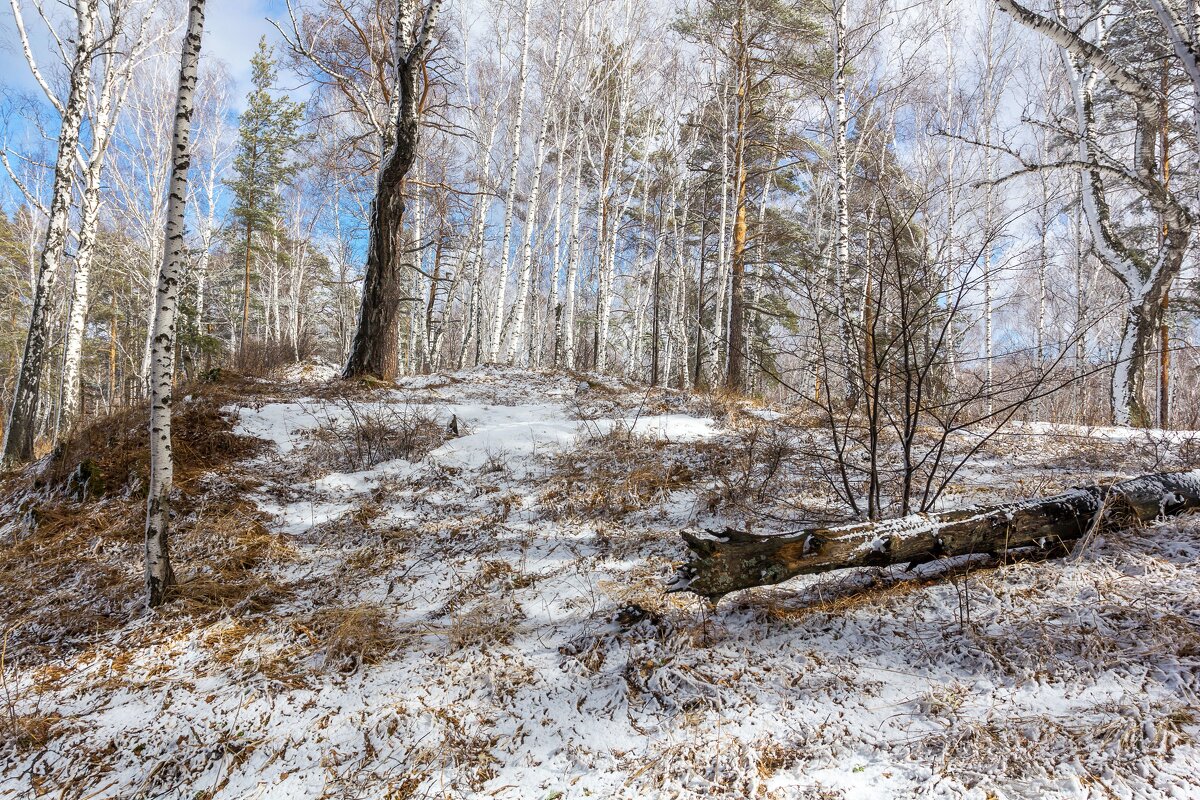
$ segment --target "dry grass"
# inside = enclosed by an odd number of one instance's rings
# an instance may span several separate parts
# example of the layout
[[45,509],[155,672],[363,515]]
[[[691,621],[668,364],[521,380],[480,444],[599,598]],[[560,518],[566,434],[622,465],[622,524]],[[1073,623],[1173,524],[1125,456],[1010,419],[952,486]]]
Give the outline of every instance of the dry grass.
[[[0,623],[13,629],[11,650],[18,659],[34,650],[42,658],[81,646],[94,635],[120,626],[141,609],[141,553],[149,456],[146,428],[147,411],[144,406],[124,409],[91,422],[37,466],[7,475],[0,500],[20,523],[10,527],[11,540],[0,544]],[[244,606],[262,607],[274,590],[256,568],[264,559],[284,557],[286,549],[278,538],[267,533],[260,514],[249,502],[228,502],[245,488],[227,469],[259,452],[264,442],[234,435],[232,417],[220,410],[226,405],[264,394],[265,386],[228,372],[180,389],[173,430],[176,496],[176,527],[172,535],[173,560],[182,582],[174,597],[184,601],[166,610],[172,616]]]
[[336,403],[347,412],[346,418],[328,414],[320,427],[309,433],[310,442],[304,450],[305,460],[311,471],[353,472],[369,469],[383,462],[399,459],[416,461],[443,444],[447,437],[446,426],[420,407],[403,407],[381,406],[373,409],[360,407],[346,398]]
[[679,447],[657,439],[635,435],[618,424],[608,431],[584,438],[575,449],[556,456],[552,462],[550,482],[541,499],[549,517],[618,517],[667,499],[672,492],[689,487],[695,479],[692,468],[686,461]]
[[[60,445],[34,479],[34,488],[45,488],[76,499],[135,496],[144,498],[149,466],[148,408],[144,403],[119,410],[97,419]],[[261,451],[262,441],[233,435],[232,420],[220,409],[233,402],[243,402],[264,392],[265,385],[229,372],[218,372],[210,379],[177,388],[177,397],[186,399],[176,402],[173,414],[172,436],[175,485],[186,492],[197,479],[233,462],[246,459]]]
[[232,611],[236,613],[264,610],[288,596],[288,591],[266,573],[265,564],[279,565],[294,560],[296,549],[282,536],[268,530],[256,508],[246,501],[239,501],[228,508],[209,510],[178,536],[177,561],[182,569],[192,565],[193,574],[177,586],[176,597],[187,612]]
[[322,656],[323,666],[343,672],[355,671],[359,666],[379,663],[395,650],[399,643],[399,636],[391,622],[391,615],[380,605],[368,603],[319,610],[311,616],[303,628]]
[[0,752],[8,750],[24,751],[42,749],[61,729],[65,721],[61,715],[54,713],[32,713],[6,716],[0,726]]

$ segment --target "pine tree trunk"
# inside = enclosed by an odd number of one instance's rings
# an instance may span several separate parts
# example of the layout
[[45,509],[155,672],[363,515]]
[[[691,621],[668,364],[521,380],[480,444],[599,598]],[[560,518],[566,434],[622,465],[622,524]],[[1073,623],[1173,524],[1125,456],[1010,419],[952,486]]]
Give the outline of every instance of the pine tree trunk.
[[191,150],[190,138],[194,96],[204,20],[205,0],[191,0],[181,62],[171,155],[172,159],[163,260],[156,287],[151,362],[150,479],[145,537],[145,579],[148,606],[155,607],[162,603],[175,580],[169,557],[168,545],[171,521],[171,497],[173,474],[171,423],[178,302],[185,266],[186,253],[184,221]]
[[736,30],[739,41],[739,86],[737,94],[737,120],[735,128],[734,191],[735,204],[731,256],[730,309],[725,387],[733,392],[743,392],[746,387],[745,350],[745,330],[746,320],[744,283],[746,263],[747,233],[747,174],[746,157],[748,131],[751,115],[751,80],[749,56],[744,39],[744,26],[747,13],[745,0],[740,3]]
[[419,136],[419,114],[417,94],[417,78],[421,63],[429,47],[442,0],[432,0],[426,10],[421,30],[413,36],[413,11],[407,0],[400,0],[395,29],[396,84],[395,139],[381,167],[370,212],[367,258],[358,322],[343,375],[347,379],[371,376],[384,381],[394,380],[397,374],[399,329],[404,277],[404,238],[402,223],[405,208],[404,180],[415,159]]

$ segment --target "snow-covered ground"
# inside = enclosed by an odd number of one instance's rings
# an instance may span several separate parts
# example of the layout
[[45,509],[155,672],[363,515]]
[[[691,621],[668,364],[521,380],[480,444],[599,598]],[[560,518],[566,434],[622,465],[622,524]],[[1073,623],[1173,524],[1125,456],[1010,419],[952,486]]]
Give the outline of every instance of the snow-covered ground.
[[[9,715],[52,715],[58,720],[45,747],[5,749],[0,796],[262,798],[945,798],[1200,797],[1200,586],[1200,521],[1188,518],[1089,542],[1064,561],[1012,563],[946,579],[933,564],[913,578],[896,569],[848,571],[734,595],[716,605],[661,590],[683,552],[679,529],[745,523],[752,509],[781,511],[820,491],[800,463],[776,494],[738,478],[736,457],[754,425],[787,426],[788,415],[747,407],[740,416],[701,399],[558,375],[488,369],[409,380],[401,389],[343,396],[306,386],[235,408],[237,433],[271,442],[262,455],[233,469],[278,545],[254,569],[270,582],[270,593],[192,622],[143,614],[46,663],[6,666],[3,690]],[[1126,467],[1130,442],[1089,431],[1056,432],[1028,425],[987,449],[950,496],[974,500],[1030,494]],[[413,442],[371,441],[381,430],[411,429]],[[1095,438],[1092,460],[1058,463]],[[1148,443],[1153,460],[1180,441]]]

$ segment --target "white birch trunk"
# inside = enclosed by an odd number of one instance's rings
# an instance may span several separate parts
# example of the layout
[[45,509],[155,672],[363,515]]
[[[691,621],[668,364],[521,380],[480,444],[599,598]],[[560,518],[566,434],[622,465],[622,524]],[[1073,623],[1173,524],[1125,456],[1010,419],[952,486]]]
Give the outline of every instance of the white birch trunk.
[[76,423],[81,401],[80,376],[84,335],[89,304],[90,274],[96,246],[101,204],[101,182],[106,153],[112,138],[115,106],[124,98],[134,64],[144,48],[146,25],[150,18],[149,14],[144,18],[128,54],[120,65],[114,63],[116,56],[114,50],[107,50],[102,61],[102,75],[91,122],[92,136],[90,151],[86,159],[80,158],[84,180],[79,230],[69,314],[64,349],[61,389],[54,438],[71,431]]
[[518,72],[518,89],[515,110],[515,118],[512,133],[512,149],[508,187],[505,200],[501,260],[496,298],[496,321],[488,351],[488,361],[494,361],[499,357],[505,328],[506,310],[506,295],[510,264],[510,253],[519,169],[522,146],[522,134],[524,107],[527,84],[527,67],[530,39],[530,17],[532,0],[525,0],[522,22],[523,30]]
[[556,367],[559,362],[559,339],[561,328],[561,313],[559,292],[564,266],[563,254],[561,245],[563,214],[563,198],[565,186],[564,163],[568,137],[569,110],[564,112],[562,125],[561,136],[558,141],[558,150],[556,168],[556,185],[554,205],[554,222],[552,238],[552,252],[553,264],[548,296],[546,325],[550,330],[550,351],[551,361]]
[[848,56],[846,48],[847,7],[846,0],[838,0],[834,13],[835,126],[834,137],[835,175],[835,205],[834,288],[837,295],[835,302],[842,320],[846,377],[848,386],[853,370],[850,362],[849,307],[847,303],[849,296],[849,169],[847,76]]
[[[90,86],[97,6],[95,0],[76,0],[77,35],[75,56],[71,68],[68,97],[63,106],[51,201],[39,270],[35,287],[28,334],[18,375],[3,446],[3,462],[10,463],[27,461],[33,458],[47,345],[50,336],[52,295],[65,249],[80,132]],[[14,14],[19,20],[20,10],[16,0],[11,0]],[[30,64],[36,77],[41,78],[30,55]]]
[[583,138],[582,130],[577,139],[574,165],[572,203],[568,253],[565,283],[565,301],[561,319],[561,340],[563,344],[563,364],[566,369],[571,370],[575,369],[576,350],[575,341],[575,325],[578,277],[578,270],[580,259],[580,218],[582,202],[582,184]]
[[513,363],[518,353],[525,353],[525,323],[533,271],[533,250],[536,216],[540,199],[542,173],[544,165],[546,144],[549,132],[552,106],[551,99],[558,85],[565,21],[565,3],[560,7],[553,59],[551,83],[544,97],[534,161],[532,184],[527,202],[526,229],[523,236],[523,254],[521,271],[519,278],[509,347],[505,359],[506,363]]
[[171,497],[173,474],[171,422],[178,299],[185,263],[184,222],[190,152],[190,133],[204,16],[204,0],[191,0],[186,34],[182,50],[178,93],[171,153],[172,158],[163,261],[156,287],[151,386],[150,450],[150,479],[145,537],[145,576],[148,606],[155,607],[163,602],[167,591],[175,581],[169,558],[168,546],[171,518]]
[[729,271],[727,253],[727,226],[729,209],[730,165],[728,143],[730,132],[728,105],[725,87],[722,83],[719,104],[722,116],[721,157],[721,192],[720,215],[718,225],[718,245],[715,284],[717,288],[714,305],[712,347],[708,367],[709,387],[715,387],[722,381],[721,366],[724,362],[726,330],[725,323],[728,300]]

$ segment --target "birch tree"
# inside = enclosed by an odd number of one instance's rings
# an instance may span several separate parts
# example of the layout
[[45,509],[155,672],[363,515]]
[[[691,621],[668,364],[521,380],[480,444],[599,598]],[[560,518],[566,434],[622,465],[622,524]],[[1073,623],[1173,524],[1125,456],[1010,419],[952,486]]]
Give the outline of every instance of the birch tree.
[[[1076,32],[1063,21],[1033,11],[1012,0],[994,0],[999,8],[1024,26],[1056,43],[1065,53],[1075,110],[1077,159],[1061,164],[1042,164],[1036,168],[1071,167],[1082,171],[1083,207],[1095,250],[1105,266],[1125,288],[1128,300],[1111,386],[1113,419],[1120,426],[1149,427],[1153,416],[1146,397],[1148,364],[1154,352],[1166,293],[1182,268],[1196,215],[1164,182],[1157,147],[1160,118],[1157,89],[1121,61],[1107,45],[1102,18],[1092,20],[1087,32]],[[1156,246],[1142,245],[1113,218],[1109,195],[1115,184],[1134,190],[1160,220],[1165,232]],[[1115,155],[1102,146],[1097,121],[1097,84],[1102,77],[1113,91],[1114,101],[1132,110],[1134,126],[1130,156]]]
[[511,257],[510,253],[522,146],[522,136],[530,40],[530,21],[532,0],[525,0],[522,18],[522,41],[518,64],[517,91],[514,103],[514,121],[510,133],[512,150],[509,165],[508,185],[504,202],[504,215],[498,284],[496,294],[496,322],[492,332],[488,348],[488,361],[494,361],[499,357],[506,325],[506,313],[505,302]]
[[163,603],[175,580],[169,557],[168,545],[171,521],[171,497],[173,472],[171,421],[175,365],[176,321],[186,256],[184,223],[191,152],[190,134],[206,0],[190,0],[187,25],[182,50],[171,152],[172,161],[162,264],[154,296],[155,312],[152,332],[150,440],[150,477],[145,534],[145,583],[148,605],[153,608]]
[[16,0],[10,0],[26,57],[33,75],[61,116],[51,200],[30,317],[29,328],[3,444],[3,461],[10,464],[32,460],[42,392],[41,387],[51,329],[51,299],[66,246],[68,225],[75,177],[75,168],[81,128],[91,84],[91,64],[94,52],[98,3],[94,0],[75,0],[76,36],[75,55],[70,68],[67,98],[60,102],[40,72],[26,36],[20,3]]
[[534,221],[540,197],[542,177],[546,148],[553,108],[553,99],[558,86],[563,47],[565,20],[565,3],[560,2],[557,30],[548,86],[545,91],[535,152],[533,180],[528,197],[526,218],[527,223],[523,238],[521,270],[519,276],[513,318],[512,334],[505,361],[511,363],[524,348],[525,338],[525,319],[528,306],[530,287],[533,277]]
[[134,67],[146,49],[148,28],[153,12],[146,12],[124,44],[129,50],[120,53],[118,37],[124,22],[123,16],[132,10],[129,4],[117,2],[108,7],[112,25],[107,37],[110,43],[100,55],[99,80],[95,82],[94,106],[90,115],[91,141],[86,154],[81,152],[78,159],[83,178],[81,211],[63,359],[61,387],[55,430],[56,437],[71,430],[77,419],[81,400],[80,375],[85,327],[88,312],[92,265],[95,257],[102,199],[101,181],[117,113],[125,97]]

